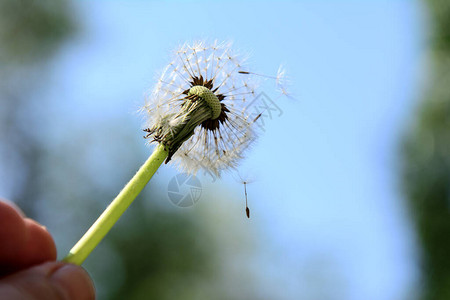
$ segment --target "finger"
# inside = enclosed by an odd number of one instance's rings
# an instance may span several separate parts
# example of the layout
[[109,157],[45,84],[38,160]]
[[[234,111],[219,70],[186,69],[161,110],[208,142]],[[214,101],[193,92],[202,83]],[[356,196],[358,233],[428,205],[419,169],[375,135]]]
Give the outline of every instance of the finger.
[[27,238],[27,227],[24,220],[20,214],[12,207],[8,204],[4,202],[0,201],[0,266],[12,261],[17,257],[17,251],[21,249],[25,246]]
[[18,254],[16,258],[16,264],[22,267],[27,267],[38,264],[48,261],[52,261],[56,260],[56,247],[54,241],[49,232],[45,228],[35,221],[28,218],[24,220],[26,228],[27,233],[27,237],[26,242],[24,246]]
[[34,265],[47,261],[56,260],[56,248],[53,240],[47,229],[31,219],[23,219],[19,212],[8,204],[0,201],[0,240],[2,241],[0,244],[0,276],[6,274]]
[[0,299],[17,300],[39,300],[43,299],[50,300],[95,300],[95,290],[87,272],[80,267],[73,265],[60,262],[49,262],[14,274],[7,277],[0,281]]
[[95,289],[91,280],[87,272],[82,268],[78,266],[70,264],[65,264],[62,268],[55,272],[52,276],[52,281],[56,284],[62,287],[69,295],[68,299],[90,300],[95,299]]
[[3,202],[10,206],[14,209],[24,218],[26,217],[25,213],[22,210],[17,204],[12,201],[8,200],[9,199],[1,198],[0,196],[0,202]]

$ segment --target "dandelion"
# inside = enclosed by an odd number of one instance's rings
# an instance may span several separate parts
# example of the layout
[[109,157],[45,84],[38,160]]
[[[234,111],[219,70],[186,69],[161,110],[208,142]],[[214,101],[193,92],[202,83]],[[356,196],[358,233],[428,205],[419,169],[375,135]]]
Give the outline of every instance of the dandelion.
[[220,44],[216,42],[210,46],[200,42],[193,45],[185,45],[175,52],[174,59],[162,73],[143,110],[148,115],[148,133],[146,137],[155,142],[161,143],[170,151],[165,163],[173,159],[181,171],[195,174],[201,167],[219,177],[222,171],[231,168],[235,168],[243,157],[245,151],[255,139],[257,135],[252,125],[254,121],[246,110],[249,101],[255,97],[255,87],[254,76],[248,76],[243,59],[232,51],[230,44]]
[[[244,64],[245,60],[231,50],[231,44],[214,42],[211,46],[200,41],[191,45],[184,45],[175,52],[173,61],[165,68],[151,93],[148,95],[146,103],[142,110],[148,118],[145,138],[158,144],[153,153],[130,181],[80,240],[70,251],[64,260],[68,262],[80,265],[104,237],[148,182],[163,162],[167,163],[173,160],[180,169],[188,173],[194,173],[202,168],[218,176],[225,170],[237,167],[245,152],[256,138],[257,134],[253,125],[260,115],[252,118],[245,108],[255,97],[255,73],[251,73]],[[249,216],[249,211],[247,206],[247,216]]]

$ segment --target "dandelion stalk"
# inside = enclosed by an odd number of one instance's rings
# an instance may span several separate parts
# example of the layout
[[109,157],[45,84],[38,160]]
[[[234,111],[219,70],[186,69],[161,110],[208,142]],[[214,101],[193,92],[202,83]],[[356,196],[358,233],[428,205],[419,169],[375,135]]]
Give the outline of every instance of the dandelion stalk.
[[121,191],[85,234],[70,251],[63,261],[77,265],[81,265],[88,256],[105,236],[145,186],[166,158],[168,154],[163,145],[159,144],[153,153],[141,167],[134,176]]
[[[188,173],[195,173],[201,168],[217,176],[223,171],[232,168],[236,168],[237,164],[243,157],[243,153],[257,137],[253,124],[261,116],[261,112],[251,113],[248,108],[248,100],[255,98],[255,89],[249,80],[254,74],[248,71],[242,71],[242,62],[231,50],[228,44],[215,44],[208,46],[202,43],[196,43],[192,46],[183,45],[176,53],[175,59],[165,69],[142,111],[147,113],[148,120],[145,138],[150,138],[159,144],[153,153],[130,181],[63,260],[67,262],[80,265],[100,242],[145,186],[164,160],[166,164],[173,158],[180,169]],[[257,107],[256,99],[252,102]]]

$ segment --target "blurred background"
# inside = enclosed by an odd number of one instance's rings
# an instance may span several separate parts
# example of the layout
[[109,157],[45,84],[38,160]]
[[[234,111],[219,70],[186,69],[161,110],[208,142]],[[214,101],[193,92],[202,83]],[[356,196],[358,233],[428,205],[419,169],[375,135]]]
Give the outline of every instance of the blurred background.
[[265,119],[264,133],[239,170],[240,177],[251,182],[247,187],[252,218],[245,218],[244,186],[234,173],[215,181],[206,174],[198,174],[203,194],[195,205],[181,209],[168,200],[168,183],[178,172],[170,164],[162,167],[142,193],[84,265],[96,284],[99,299],[386,299],[450,299],[450,17],[450,2],[446,0],[400,1],[213,1],[133,1],[1,0],[0,5],[0,196],[17,202],[28,215],[47,226],[55,240],[62,259],[153,150],[142,138],[143,119],[136,112],[144,102],[144,94],[154,85],[157,74],[169,61],[171,51],[184,42],[204,39],[233,40],[236,48],[251,54],[250,64],[257,73],[276,74],[279,64],[284,64],[291,82],[292,99],[279,98],[271,83],[260,87],[282,112]]

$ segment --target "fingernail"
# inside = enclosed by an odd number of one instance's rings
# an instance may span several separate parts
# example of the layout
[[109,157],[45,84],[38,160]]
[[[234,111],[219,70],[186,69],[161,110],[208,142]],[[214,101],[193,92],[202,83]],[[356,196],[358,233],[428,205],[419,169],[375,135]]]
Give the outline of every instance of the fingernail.
[[92,282],[87,272],[83,269],[81,267],[69,264],[66,264],[51,275],[51,280],[54,284],[60,288],[61,292],[67,300],[95,300],[95,290]]

